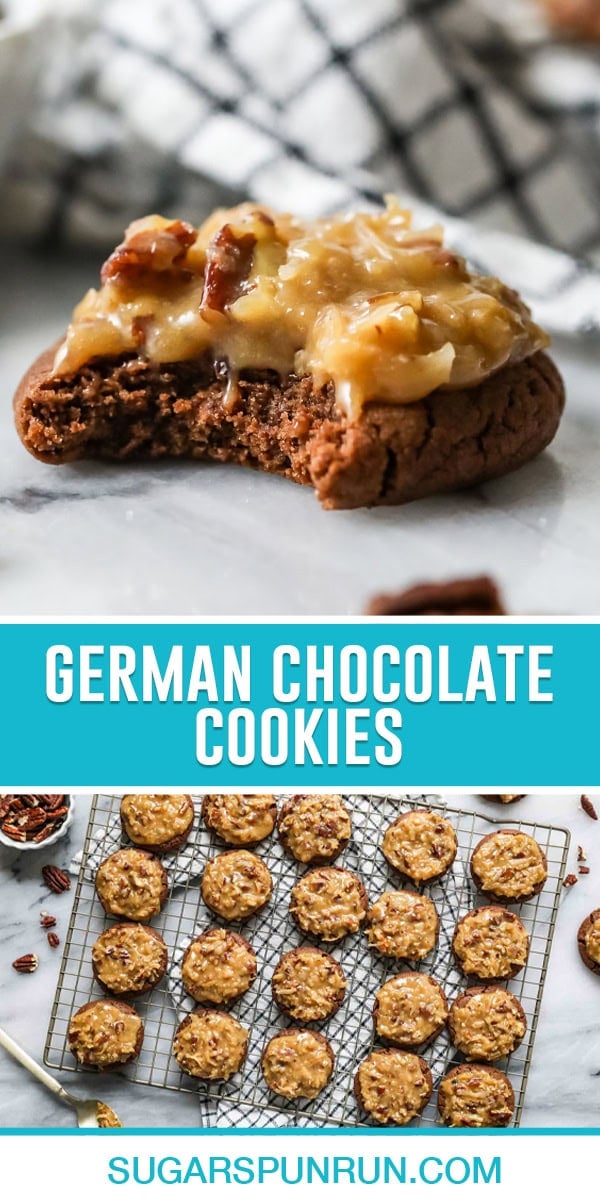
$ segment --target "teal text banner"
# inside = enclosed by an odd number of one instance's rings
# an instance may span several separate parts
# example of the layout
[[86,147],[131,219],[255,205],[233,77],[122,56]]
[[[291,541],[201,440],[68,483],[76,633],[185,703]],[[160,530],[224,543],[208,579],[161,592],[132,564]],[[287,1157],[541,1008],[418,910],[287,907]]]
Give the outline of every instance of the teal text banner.
[[143,623],[0,623],[2,791],[12,788],[268,788],[476,787],[499,788],[595,786],[600,782],[597,685],[600,663],[600,627],[597,623],[557,624],[548,622],[424,623],[361,621],[340,624],[273,622],[265,623]]

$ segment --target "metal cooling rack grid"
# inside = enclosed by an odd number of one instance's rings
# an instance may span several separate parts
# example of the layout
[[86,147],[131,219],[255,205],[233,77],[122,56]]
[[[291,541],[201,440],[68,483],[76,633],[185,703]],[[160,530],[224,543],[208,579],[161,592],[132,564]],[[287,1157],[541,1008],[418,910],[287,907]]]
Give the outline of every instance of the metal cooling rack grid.
[[[167,904],[153,925],[165,937],[173,966],[162,984],[135,1003],[145,1023],[144,1045],[138,1060],[121,1071],[132,1082],[198,1094],[208,1105],[208,1117],[217,1124],[226,1113],[227,1123],[309,1125],[315,1123],[350,1126],[375,1123],[357,1110],[352,1088],[356,1067],[374,1043],[371,1013],[377,987],[403,967],[372,952],[362,932],[328,948],[343,966],[348,979],[347,1001],[331,1019],[314,1025],[327,1034],[337,1058],[331,1082],[315,1101],[288,1102],[270,1093],[260,1071],[260,1054],[270,1035],[291,1023],[280,1014],[270,996],[270,976],[283,951],[313,939],[302,936],[287,914],[291,887],[306,870],[285,855],[275,835],[256,848],[273,875],[273,896],[268,907],[245,923],[228,925],[209,913],[200,898],[199,881],[204,862],[226,847],[197,820],[182,872],[182,850],[174,860],[179,884],[172,888]],[[353,836],[338,864],[360,872],[371,902],[387,888],[404,886],[401,879],[385,860],[379,849],[386,826],[402,811],[424,806],[437,808],[453,821],[460,845],[455,865],[441,881],[427,889],[440,913],[440,938],[436,951],[412,967],[435,975],[451,1000],[468,984],[454,962],[450,944],[457,920],[472,907],[487,902],[476,892],[467,866],[475,843],[494,827],[519,828],[536,838],[548,858],[548,881],[540,895],[517,908],[531,935],[528,967],[508,985],[523,1004],[529,1028],[519,1049],[499,1065],[510,1077],[516,1097],[514,1124],[520,1122],[546,972],[565,870],[570,837],[565,829],[513,819],[512,811],[495,817],[446,806],[435,797],[348,796],[353,812]],[[249,1054],[240,1074],[224,1084],[201,1084],[181,1074],[172,1056],[172,1041],[179,1019],[195,1006],[181,987],[178,963],[189,938],[210,924],[239,929],[253,943],[258,959],[257,981],[231,1010],[251,1032]],[[122,844],[118,816],[120,797],[96,795],[93,800],[45,1050],[45,1063],[54,1068],[80,1072],[66,1045],[70,1016],[81,1005],[102,995],[91,970],[91,946],[109,923],[94,892],[94,864]],[[424,1054],[432,1070],[435,1088],[432,1100],[414,1125],[437,1124],[436,1087],[447,1068],[460,1060],[444,1032]]]

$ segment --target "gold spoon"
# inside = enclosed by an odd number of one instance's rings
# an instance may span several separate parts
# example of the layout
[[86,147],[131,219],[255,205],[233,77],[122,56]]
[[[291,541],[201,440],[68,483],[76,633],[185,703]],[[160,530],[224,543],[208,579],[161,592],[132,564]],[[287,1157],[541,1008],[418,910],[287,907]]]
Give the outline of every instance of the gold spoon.
[[71,1094],[51,1075],[32,1058],[0,1026],[0,1045],[36,1079],[62,1101],[72,1106],[75,1111],[79,1128],[95,1128],[122,1127],[122,1123],[112,1109],[101,1101],[80,1099]]

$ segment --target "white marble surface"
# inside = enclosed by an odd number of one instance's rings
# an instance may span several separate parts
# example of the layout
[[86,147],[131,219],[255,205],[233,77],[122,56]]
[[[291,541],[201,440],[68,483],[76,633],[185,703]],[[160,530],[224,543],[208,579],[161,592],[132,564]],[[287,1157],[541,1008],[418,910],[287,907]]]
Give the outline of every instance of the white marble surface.
[[552,450],[515,475],[465,494],[427,500],[400,509],[323,513],[310,490],[235,467],[183,463],[130,467],[90,464],[54,468],[36,463],[22,448],[13,429],[10,401],[15,384],[37,353],[61,335],[72,306],[97,275],[97,262],[57,263],[34,254],[9,250],[4,253],[0,317],[1,406],[0,449],[2,527],[0,609],[3,613],[160,614],[357,614],[372,591],[408,585],[413,580],[489,570],[498,576],[514,613],[595,613],[600,611],[600,525],[596,517],[600,500],[600,411],[598,405],[600,346],[557,345],[554,351],[566,378],[569,398],[566,416]]
[[[585,846],[591,874],[579,877],[575,888],[563,892],[526,1097],[523,1124],[530,1126],[600,1126],[600,980],[584,968],[577,953],[576,932],[584,916],[600,903],[600,822],[594,823],[580,810],[578,793],[561,796],[530,795],[518,806],[523,818],[570,827],[572,835],[570,870],[576,870],[577,844]],[[24,854],[0,848],[0,943],[3,952],[0,973],[0,1023],[35,1056],[41,1060],[61,954],[48,948],[38,925],[41,908],[57,914],[59,933],[65,933],[73,894],[49,897],[39,874],[48,852]],[[62,1081],[82,1093],[95,1094],[114,1106],[127,1126],[195,1126],[197,1113],[194,1097],[124,1083],[118,1076],[75,1076],[66,1072]],[[72,1116],[0,1050],[0,1126],[70,1125]],[[81,797],[70,837],[52,849],[52,862],[67,867],[74,852],[82,843],[87,818],[88,798]],[[41,966],[35,975],[19,976],[9,965],[16,956],[31,951],[40,954]],[[490,810],[480,798],[447,795],[449,804]],[[600,797],[595,798],[600,812]]]

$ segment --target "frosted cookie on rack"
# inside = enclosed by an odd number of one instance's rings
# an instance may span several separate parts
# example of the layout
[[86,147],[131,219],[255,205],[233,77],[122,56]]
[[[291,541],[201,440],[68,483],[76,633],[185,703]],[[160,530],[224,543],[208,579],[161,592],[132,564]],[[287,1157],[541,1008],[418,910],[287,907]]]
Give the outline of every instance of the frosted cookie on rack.
[[103,861],[98,868],[95,881],[96,891],[101,904],[108,915],[136,921],[148,921],[159,913],[167,899],[169,883],[167,874],[159,858],[147,851],[131,847],[118,850]]
[[284,954],[275,968],[272,979],[272,992],[276,1005],[290,1018],[303,1022],[325,1020],[338,1010],[346,996],[347,980],[341,965],[327,952],[312,946],[302,946],[291,950]]
[[266,906],[271,896],[273,884],[271,874],[267,866],[257,855],[245,850],[231,850],[218,855],[207,863],[201,880],[201,895],[207,907],[227,921],[243,921]]
[[512,829],[502,829],[484,836],[473,851],[470,864],[472,877],[478,889],[483,892],[491,899],[500,902],[525,902],[541,891],[546,881],[548,872],[546,855],[534,838],[520,830]]
[[295,859],[304,864],[326,864],[336,859],[348,843],[352,830],[351,815],[340,795],[296,795],[287,800],[281,808],[277,823],[279,838],[285,850]]
[[185,989],[198,1003],[228,1006],[245,993],[256,978],[257,970],[256,955],[250,943],[237,932],[212,927],[193,939],[185,951],[181,968],[182,981]]
[[287,1099],[314,1099],[328,1083],[334,1068],[334,1054],[329,1042],[321,1033],[302,1029],[288,1029],[275,1034],[268,1043],[261,1056],[261,1065],[264,1078],[270,1090]]
[[228,845],[244,847],[255,845],[267,838],[273,832],[277,816],[277,806],[274,796],[266,794],[256,795],[233,794],[229,795],[211,795],[204,796],[202,807],[202,815],[205,825]]
[[459,965],[465,974],[486,982],[496,982],[509,979],[518,974],[526,965],[529,952],[529,936],[523,923],[515,913],[498,906],[487,906],[469,911],[457,924],[452,943],[453,951]]
[[507,1076],[497,1068],[476,1064],[465,1063],[452,1068],[440,1083],[438,1094],[438,1108],[443,1123],[449,1126],[474,1128],[489,1127],[499,1127],[508,1125],[513,1115],[515,1103],[513,1088]]
[[70,1019],[68,1030],[68,1046],[79,1064],[104,1069],[133,1061],[140,1053],[144,1036],[144,1026],[141,1018],[134,1008],[120,1000],[112,999],[101,999],[84,1004]]
[[143,924],[129,922],[115,924],[104,931],[96,941],[92,949],[92,967],[95,977],[104,989],[114,995],[142,995],[158,984],[164,976],[168,966],[168,951],[163,938],[155,929]]
[[600,975],[600,909],[595,909],[584,920],[579,929],[577,937],[578,947],[581,958],[585,965],[594,973]]
[[246,1058],[249,1038],[249,1032],[230,1014],[213,1009],[198,1009],[184,1018],[177,1029],[173,1044],[173,1054],[178,1065],[185,1074],[204,1080],[225,1081],[240,1070]]
[[359,1105],[368,1115],[381,1124],[405,1125],[418,1116],[430,1099],[433,1088],[431,1072],[425,1060],[415,1054],[395,1049],[382,1049],[371,1052],[361,1063],[355,1075],[354,1090]]
[[455,999],[450,1009],[448,1027],[452,1044],[470,1061],[494,1062],[511,1054],[521,1043],[527,1031],[526,1015],[518,998],[500,986],[469,988]]
[[387,829],[383,839],[382,850],[387,862],[415,884],[431,883],[441,878],[453,863],[457,852],[457,836],[451,822],[435,811],[418,809],[401,814]]
[[189,795],[163,795],[129,794],[122,797],[120,809],[120,816],[123,832],[133,844],[143,849],[159,854],[175,852],[184,844],[190,835],[194,820],[194,805]]
[[420,1050],[425,1048],[443,1031],[448,1015],[448,1003],[444,992],[439,983],[429,975],[418,972],[407,972],[388,979],[376,993],[373,1016],[376,1035],[392,1045],[409,1050]]
[[355,872],[344,868],[329,866],[312,869],[298,881],[292,890],[290,902],[290,913],[294,921],[303,932],[315,935],[326,942],[336,942],[351,933],[356,933],[367,917],[368,899],[363,883]]
[[371,907],[367,916],[367,937],[370,945],[386,957],[412,961],[424,959],[435,947],[439,934],[439,917],[436,907],[429,897],[409,891],[386,891]]

